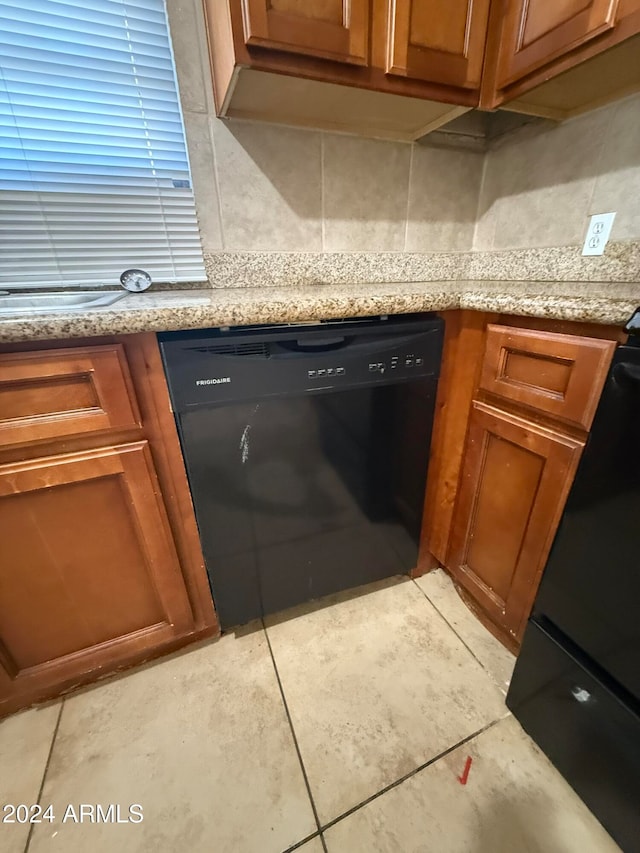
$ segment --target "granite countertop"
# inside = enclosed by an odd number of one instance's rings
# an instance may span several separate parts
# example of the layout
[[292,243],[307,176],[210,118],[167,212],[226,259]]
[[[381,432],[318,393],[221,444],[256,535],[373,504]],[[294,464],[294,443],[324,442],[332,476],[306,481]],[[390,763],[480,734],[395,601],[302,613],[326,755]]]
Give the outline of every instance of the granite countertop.
[[234,325],[303,321],[384,314],[450,310],[461,308],[527,316],[622,325],[640,303],[640,283],[542,282],[461,280],[454,281],[403,282],[346,284],[317,284],[298,286],[149,291],[143,294],[131,294],[110,306],[91,310],[4,318],[0,319],[0,341],[43,340]]

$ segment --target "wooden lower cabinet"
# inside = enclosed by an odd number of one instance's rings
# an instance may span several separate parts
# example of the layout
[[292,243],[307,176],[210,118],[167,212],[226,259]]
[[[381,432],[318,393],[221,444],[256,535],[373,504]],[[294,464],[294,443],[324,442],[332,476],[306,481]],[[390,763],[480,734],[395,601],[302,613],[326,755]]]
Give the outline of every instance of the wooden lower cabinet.
[[516,651],[535,598],[537,589],[591,425],[615,348],[626,336],[616,327],[461,311],[444,313],[445,331],[442,372],[439,383],[417,576],[441,565],[450,573],[468,604],[505,644]]
[[469,591],[492,620],[515,638],[520,639],[530,610],[532,595],[537,587],[584,443],[477,401],[472,406],[462,473],[447,562],[458,582]]
[[[0,716],[126,667],[218,631],[157,345],[154,336],[143,335],[99,345],[67,346],[58,350],[36,349],[32,352],[0,353],[0,386],[18,414],[0,428]],[[118,352],[135,419],[109,418],[96,412],[97,430],[87,431],[87,416],[65,410],[73,405],[49,377],[53,362],[57,372],[69,365],[80,365],[90,375],[105,353]],[[108,381],[104,399],[108,402],[115,386]],[[23,392],[19,371],[30,372]],[[62,413],[55,431],[55,411]]]

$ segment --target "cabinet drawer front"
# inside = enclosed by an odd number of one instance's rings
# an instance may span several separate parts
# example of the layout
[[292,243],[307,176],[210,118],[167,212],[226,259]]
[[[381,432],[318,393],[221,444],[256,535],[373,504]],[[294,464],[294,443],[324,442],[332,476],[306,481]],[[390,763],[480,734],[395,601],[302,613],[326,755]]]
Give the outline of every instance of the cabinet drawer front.
[[481,389],[505,400],[509,400],[586,430],[590,429],[616,343],[611,341],[513,328],[491,324],[487,328],[487,340],[480,385]]
[[436,0],[387,0],[388,9],[387,58],[386,73],[441,84],[473,89],[479,89],[482,71],[489,10],[489,0],[450,0],[446,3]]
[[112,668],[130,651],[153,647],[190,629],[194,621],[147,443],[133,443],[0,466],[0,532],[4,558],[0,566],[0,664],[13,683],[13,692],[29,691],[30,685],[56,683],[65,676],[87,672],[99,667]]
[[141,422],[122,344],[111,344],[106,346],[87,347],[4,354],[0,356],[0,445],[9,446],[91,433],[136,428]]
[[358,65],[366,65],[368,57],[369,0],[277,0],[242,0],[243,23],[246,45],[278,50]]
[[557,433],[478,402],[473,403],[447,564],[460,583],[467,588],[496,623],[518,638],[528,615],[583,446],[582,442]]

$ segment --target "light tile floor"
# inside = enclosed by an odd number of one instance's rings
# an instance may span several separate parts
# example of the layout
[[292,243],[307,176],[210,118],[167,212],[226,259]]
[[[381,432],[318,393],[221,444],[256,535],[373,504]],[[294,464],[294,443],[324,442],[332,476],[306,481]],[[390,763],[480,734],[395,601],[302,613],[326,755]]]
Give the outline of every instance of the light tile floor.
[[[277,853],[294,848],[304,853],[498,853],[524,850],[548,853],[608,853],[619,849],[507,711],[504,698],[514,660],[462,604],[447,576],[439,570],[415,582],[398,578],[330,598],[251,625],[216,642],[207,643],[83,691],[61,702],[14,716],[0,724],[0,797],[3,803],[52,804],[55,822],[34,825],[0,824],[0,853],[63,851],[67,853]],[[143,806],[142,823],[114,824],[62,821],[66,806],[119,804],[122,818],[133,803]],[[473,759],[468,785],[461,786],[457,779],[469,754]]]

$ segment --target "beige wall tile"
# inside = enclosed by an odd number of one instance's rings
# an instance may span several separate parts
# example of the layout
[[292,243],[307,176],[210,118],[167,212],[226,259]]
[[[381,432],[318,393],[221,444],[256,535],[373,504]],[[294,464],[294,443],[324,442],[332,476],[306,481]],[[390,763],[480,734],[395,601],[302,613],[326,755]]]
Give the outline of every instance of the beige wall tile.
[[605,143],[602,160],[602,168],[597,178],[589,214],[617,211],[611,236],[615,240],[628,240],[640,238],[640,95],[619,103],[613,114]]
[[[324,186],[321,177],[320,134],[275,125],[216,121],[201,0],[171,0],[168,10],[204,250],[259,251],[378,251],[440,252],[502,249],[581,244],[589,214],[617,210],[612,239],[621,240],[640,238],[640,194],[635,190],[640,177],[640,95],[536,134],[527,129],[485,155],[331,134],[323,135]],[[213,150],[203,116],[210,116],[217,150],[222,224],[220,218]]]
[[499,171],[492,162],[495,152],[489,151],[484,155],[483,172],[477,207],[472,249],[479,251],[489,251],[493,248],[496,228],[498,206],[496,202],[498,198],[498,185]]
[[480,220],[487,216],[495,216],[495,230],[492,249],[520,247],[566,245],[580,242],[586,226],[586,217],[595,183],[600,155],[609,118],[609,110],[601,110],[538,134],[516,139],[490,152],[484,182],[493,189],[491,195],[483,192],[479,213]]
[[467,251],[472,248],[479,194],[482,177],[483,155],[475,152],[454,150],[416,145],[414,149],[409,192],[409,217],[407,227],[406,250],[419,252],[438,251]]
[[324,248],[328,251],[402,251],[404,247],[406,224],[411,145],[347,136],[325,135],[323,150],[324,207]]
[[181,101],[184,110],[203,112],[213,109],[213,93],[211,75],[208,63],[207,49],[202,0],[171,0],[166,4]]
[[321,209],[321,153],[320,134],[258,123],[224,121],[213,118],[212,123],[221,207],[224,248],[230,250],[322,251]]
[[198,219],[204,252],[214,252],[222,249],[222,242],[218,196],[216,182],[214,156],[210,127],[210,120],[207,114],[184,111],[183,115]]

